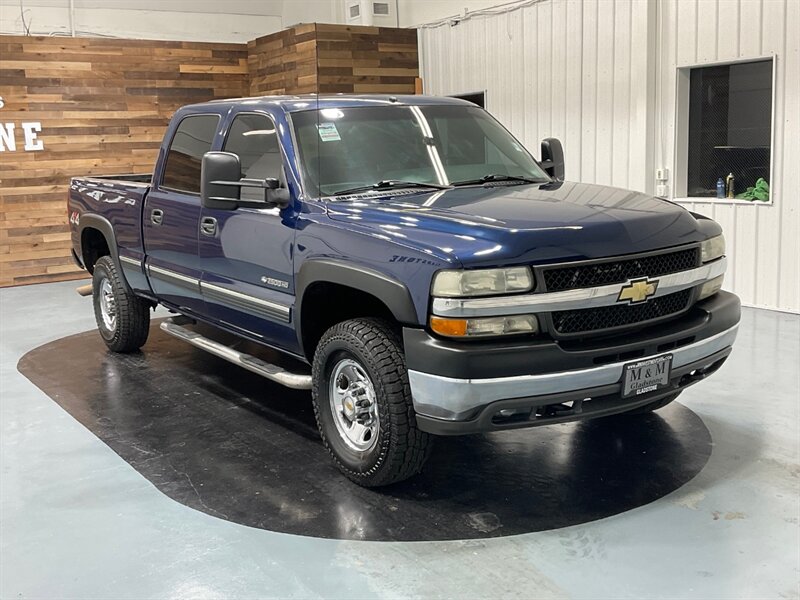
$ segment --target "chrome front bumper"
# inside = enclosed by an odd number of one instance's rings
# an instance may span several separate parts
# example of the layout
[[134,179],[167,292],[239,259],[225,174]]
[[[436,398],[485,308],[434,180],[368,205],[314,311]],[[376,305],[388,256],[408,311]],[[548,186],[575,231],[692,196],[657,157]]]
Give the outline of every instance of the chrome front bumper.
[[[533,375],[479,379],[450,378],[414,370],[408,372],[415,410],[418,415],[449,421],[458,421],[470,418],[476,410],[496,401],[519,398],[532,398],[599,387],[618,383],[622,378],[624,366],[633,361],[623,361],[591,368]],[[673,354],[673,370],[702,360],[730,347],[736,338],[738,324],[730,328],[698,342],[666,352],[637,358],[636,362],[668,354]]]

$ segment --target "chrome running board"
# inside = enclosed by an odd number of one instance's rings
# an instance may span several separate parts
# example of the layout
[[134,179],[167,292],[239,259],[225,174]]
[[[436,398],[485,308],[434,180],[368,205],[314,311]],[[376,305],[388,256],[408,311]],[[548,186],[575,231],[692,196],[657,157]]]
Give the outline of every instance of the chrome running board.
[[[311,376],[289,372],[282,368],[264,361],[254,356],[238,351],[181,326],[174,317],[160,323],[160,328],[166,333],[189,343],[214,355],[289,388],[306,390],[311,389]],[[182,320],[183,324],[188,321]]]

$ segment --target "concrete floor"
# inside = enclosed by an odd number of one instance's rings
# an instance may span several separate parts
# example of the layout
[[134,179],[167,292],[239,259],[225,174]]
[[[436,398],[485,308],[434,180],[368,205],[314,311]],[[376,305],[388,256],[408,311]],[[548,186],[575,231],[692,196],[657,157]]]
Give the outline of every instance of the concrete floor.
[[589,524],[512,537],[462,542],[387,543],[322,540],[269,532],[231,523],[188,508],[167,497],[19,373],[15,365],[25,352],[44,343],[94,327],[90,302],[74,294],[75,283],[0,289],[0,598],[235,598],[296,597],[302,598],[497,597],[542,598],[800,598],[800,316],[746,308],[734,354],[717,375],[684,393],[680,401],[699,415],[711,433],[715,448],[705,468],[688,484],[651,504]]

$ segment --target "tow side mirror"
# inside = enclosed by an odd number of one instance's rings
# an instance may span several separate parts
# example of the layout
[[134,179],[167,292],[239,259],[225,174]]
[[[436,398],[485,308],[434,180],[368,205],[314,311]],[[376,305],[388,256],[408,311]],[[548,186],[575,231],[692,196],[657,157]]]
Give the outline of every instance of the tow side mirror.
[[565,173],[565,165],[563,148],[561,142],[556,138],[546,138],[541,141],[541,164],[549,175],[558,181],[563,181]]
[[240,188],[224,184],[241,180],[241,165],[238,155],[225,152],[208,152],[203,155],[201,166],[201,201],[204,208],[227,209],[235,208],[239,200]]
[[[258,206],[263,205],[283,208],[289,205],[289,195],[288,190],[279,188],[280,184],[276,178],[256,179],[241,178],[241,164],[238,155],[232,153],[212,151],[204,154],[201,165],[201,202],[204,207],[218,209],[234,209],[241,205]],[[263,200],[241,199],[241,191],[243,187],[263,189]]]

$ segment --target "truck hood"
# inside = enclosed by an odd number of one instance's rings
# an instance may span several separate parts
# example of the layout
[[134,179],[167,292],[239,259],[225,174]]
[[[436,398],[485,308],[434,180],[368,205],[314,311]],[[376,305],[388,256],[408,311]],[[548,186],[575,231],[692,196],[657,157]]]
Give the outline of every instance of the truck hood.
[[433,192],[358,197],[329,204],[329,214],[332,219],[358,225],[403,245],[455,258],[466,266],[487,266],[517,263],[534,264],[598,258],[649,251],[704,240],[721,232],[713,221],[695,218],[691,213],[674,203],[633,191],[591,184],[565,182],[539,185],[505,185],[466,187]]

